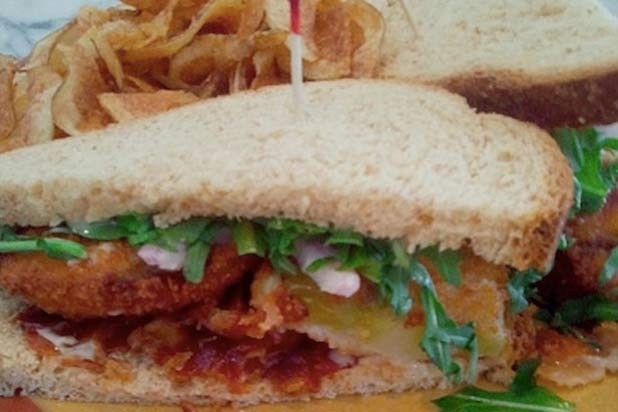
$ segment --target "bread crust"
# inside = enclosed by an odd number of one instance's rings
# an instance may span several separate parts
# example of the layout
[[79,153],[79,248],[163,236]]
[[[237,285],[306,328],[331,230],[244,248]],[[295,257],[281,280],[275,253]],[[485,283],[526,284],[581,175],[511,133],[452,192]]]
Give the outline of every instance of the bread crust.
[[403,239],[409,249],[436,244],[456,250],[466,245],[485,260],[522,269],[533,267],[544,269],[550,262],[572,199],[571,171],[554,140],[542,129],[501,116],[476,114],[461,97],[432,87],[380,80],[343,80],[307,84],[309,114],[306,120],[298,123],[286,102],[290,99],[288,87],[282,86],[205,101],[148,119],[131,122],[78,137],[14,151],[0,156],[0,220],[12,225],[35,226],[55,225],[63,220],[90,221],[133,211],[154,213],[158,224],[167,225],[191,216],[268,217],[282,216],[319,224],[353,229],[370,237]]
[[559,127],[580,127],[615,123],[618,119],[618,69],[593,75],[585,75],[574,80],[549,82],[540,84],[524,83],[517,81],[510,81],[516,75],[506,72],[489,74],[483,73],[472,73],[441,81],[438,84],[455,93],[463,95],[471,106],[482,112],[495,112],[533,123],[547,129]]

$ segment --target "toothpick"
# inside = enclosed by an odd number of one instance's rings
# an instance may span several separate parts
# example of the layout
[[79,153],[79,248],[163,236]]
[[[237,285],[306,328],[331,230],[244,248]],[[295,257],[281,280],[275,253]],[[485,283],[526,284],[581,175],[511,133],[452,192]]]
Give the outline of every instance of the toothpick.
[[302,57],[303,45],[301,29],[301,25],[300,0],[290,0],[290,30],[289,45],[291,53],[291,74],[294,108],[297,118],[303,119],[305,112],[305,102],[303,86],[303,61]]

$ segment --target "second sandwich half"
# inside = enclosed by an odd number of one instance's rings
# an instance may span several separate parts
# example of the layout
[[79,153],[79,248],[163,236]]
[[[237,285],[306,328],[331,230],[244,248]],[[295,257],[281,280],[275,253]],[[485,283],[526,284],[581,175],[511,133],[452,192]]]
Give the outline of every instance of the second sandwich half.
[[442,386],[483,375],[495,381],[509,382],[515,362],[526,358],[535,343],[531,316],[516,310],[506,284],[517,271],[549,269],[573,196],[572,174],[555,141],[539,128],[501,116],[475,113],[461,98],[433,88],[386,81],[346,81],[307,84],[308,113],[300,122],[289,109],[289,88],[279,87],[201,102],[152,118],[115,126],[80,137],[18,150],[0,156],[0,256],[0,395],[10,395],[19,387],[23,393],[82,400],[134,402],[252,403]]

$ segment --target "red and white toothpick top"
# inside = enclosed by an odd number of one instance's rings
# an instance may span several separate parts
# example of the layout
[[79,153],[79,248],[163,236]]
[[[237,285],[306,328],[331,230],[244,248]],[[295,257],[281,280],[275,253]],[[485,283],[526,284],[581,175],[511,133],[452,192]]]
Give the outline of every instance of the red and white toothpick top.
[[290,34],[289,45],[291,53],[291,75],[295,114],[300,118],[304,117],[305,110],[305,106],[303,84],[303,57],[302,59],[303,44],[301,30],[301,23],[300,0],[289,0],[290,4]]

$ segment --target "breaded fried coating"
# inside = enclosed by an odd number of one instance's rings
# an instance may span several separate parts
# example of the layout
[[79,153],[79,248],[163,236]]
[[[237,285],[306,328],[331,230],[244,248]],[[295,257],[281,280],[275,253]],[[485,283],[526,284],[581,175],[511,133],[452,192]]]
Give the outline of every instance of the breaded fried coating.
[[67,261],[52,259],[41,253],[0,255],[0,285],[13,294],[22,296],[32,304],[50,313],[60,314],[68,318],[77,319],[123,315],[138,316],[154,313],[169,313],[199,301],[217,298],[229,286],[240,280],[244,274],[257,268],[260,259],[252,255],[238,257],[235,245],[214,245],[207,263],[203,280],[198,284],[187,283],[180,272],[167,272],[148,265],[139,258],[136,250],[123,241],[107,242],[87,242],[88,259]]

